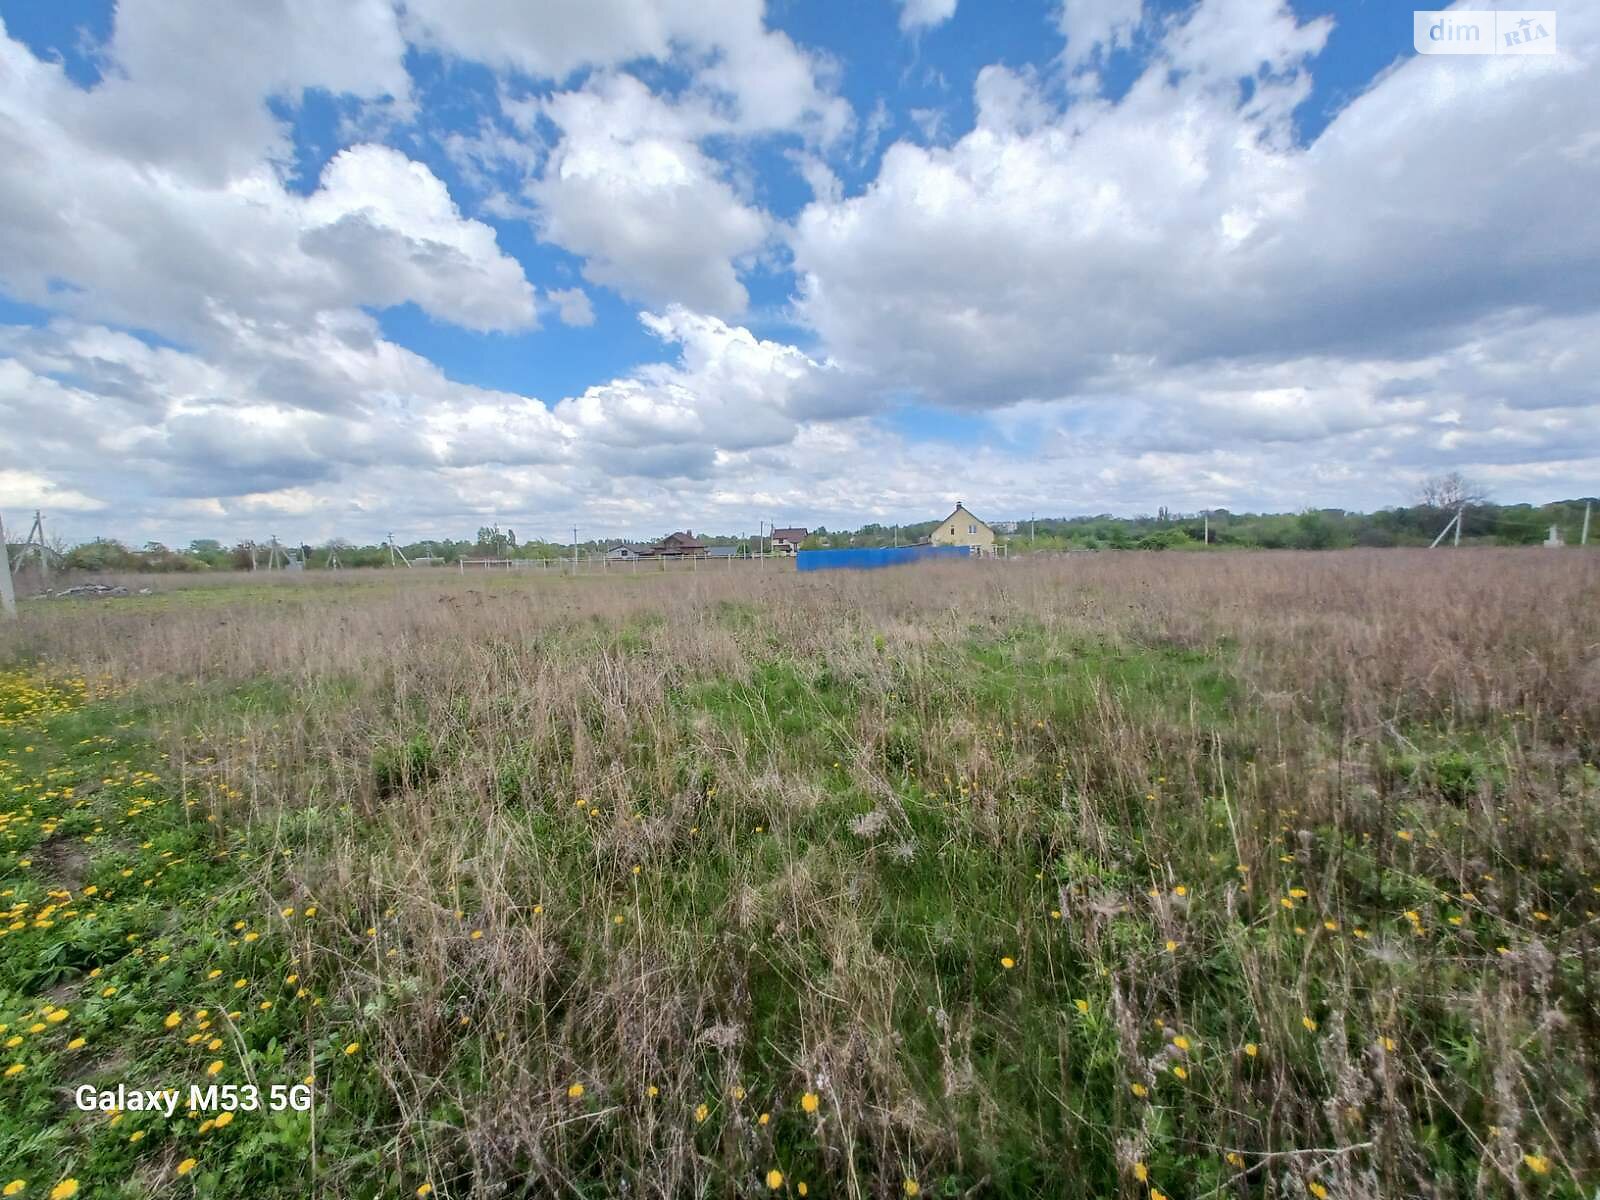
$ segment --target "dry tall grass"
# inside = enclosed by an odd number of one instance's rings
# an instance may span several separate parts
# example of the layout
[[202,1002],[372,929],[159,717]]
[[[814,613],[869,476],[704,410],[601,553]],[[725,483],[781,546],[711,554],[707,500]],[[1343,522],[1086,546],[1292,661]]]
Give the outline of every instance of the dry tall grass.
[[260,873],[263,912],[316,904],[318,920],[277,920],[332,1011],[359,1014],[384,1089],[373,1137],[397,1167],[423,1161],[441,1194],[695,1195],[761,1189],[772,1168],[816,1195],[885,1196],[918,1187],[1036,1195],[1576,1195],[1600,1181],[1595,909],[1600,909],[1600,556],[1538,551],[1381,552],[1316,555],[1104,555],[1051,563],[953,564],[867,574],[518,579],[430,575],[358,587],[301,585],[197,604],[172,597],[33,608],[0,648],[108,676],[149,698],[176,773],[196,787],[219,769],[241,798],[207,798],[223,825],[277,830],[278,851]]

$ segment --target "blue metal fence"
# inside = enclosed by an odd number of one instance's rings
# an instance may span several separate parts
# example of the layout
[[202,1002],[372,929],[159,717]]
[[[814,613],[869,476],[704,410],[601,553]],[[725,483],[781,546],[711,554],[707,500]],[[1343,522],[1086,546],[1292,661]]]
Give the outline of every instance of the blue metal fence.
[[906,564],[930,559],[971,557],[967,547],[919,545],[915,546],[845,549],[803,550],[797,554],[797,570],[804,571],[839,569],[869,569]]

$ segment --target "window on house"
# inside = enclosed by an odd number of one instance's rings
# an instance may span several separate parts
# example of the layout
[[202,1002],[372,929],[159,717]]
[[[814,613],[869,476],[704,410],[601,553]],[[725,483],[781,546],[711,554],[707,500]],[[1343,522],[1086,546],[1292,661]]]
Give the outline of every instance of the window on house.
[[976,534],[976,524],[969,524],[969,534]]

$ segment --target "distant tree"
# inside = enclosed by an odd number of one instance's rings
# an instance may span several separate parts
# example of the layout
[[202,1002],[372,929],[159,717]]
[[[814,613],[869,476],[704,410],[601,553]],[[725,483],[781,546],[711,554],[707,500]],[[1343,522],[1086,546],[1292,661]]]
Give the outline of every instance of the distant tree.
[[189,543],[188,552],[195,555],[205,556],[221,552],[223,548],[221,543],[218,539],[203,538],[193,540]]
[[1482,505],[1490,499],[1486,488],[1466,478],[1457,470],[1426,479],[1419,489],[1419,499],[1421,504],[1431,509],[1452,511]]

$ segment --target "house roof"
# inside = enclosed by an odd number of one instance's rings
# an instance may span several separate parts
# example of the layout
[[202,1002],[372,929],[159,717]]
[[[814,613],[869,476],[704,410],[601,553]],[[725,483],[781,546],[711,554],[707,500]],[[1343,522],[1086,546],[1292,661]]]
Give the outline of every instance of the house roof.
[[727,558],[736,557],[738,548],[734,546],[709,546],[706,551],[707,557],[716,558]]
[[958,515],[963,514],[972,521],[977,523],[992,533],[993,529],[988,523],[975,516],[962,502],[958,501],[954,510],[938,524],[942,525],[955,519]]
[[662,545],[672,545],[682,548],[693,548],[697,549],[704,548],[704,543],[695,538],[691,531],[673,532],[662,540]]
[[649,545],[628,543],[624,543],[612,548],[612,552],[620,550],[630,552],[634,554],[642,556],[655,553],[656,547]]
[[803,541],[808,535],[808,530],[803,527],[786,527],[772,530],[771,537],[776,540],[782,540],[796,542]]

